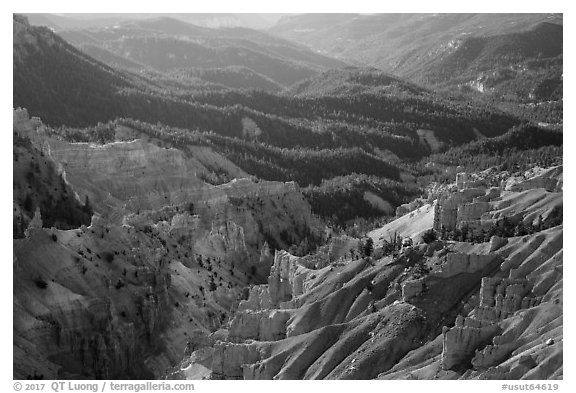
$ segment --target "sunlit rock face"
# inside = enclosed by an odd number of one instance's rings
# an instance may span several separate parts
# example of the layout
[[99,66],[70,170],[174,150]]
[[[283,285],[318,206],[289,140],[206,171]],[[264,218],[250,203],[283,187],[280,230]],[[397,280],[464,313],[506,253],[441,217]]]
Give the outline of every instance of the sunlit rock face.
[[[64,231],[37,230],[28,238],[14,241],[15,260],[14,285],[15,318],[14,322],[15,346],[26,353],[26,345],[33,345],[41,358],[58,365],[54,370],[34,366],[27,368],[25,359],[19,359],[23,363],[16,362],[20,378],[48,373],[44,378],[59,377],[121,378],[127,376],[138,378],[152,377],[154,373],[144,365],[143,361],[150,355],[146,349],[162,344],[158,337],[169,319],[169,314],[164,312],[169,303],[170,276],[152,259],[137,267],[125,265],[124,254],[115,258],[115,263],[104,260],[106,254],[90,235],[81,234],[80,230]],[[87,254],[84,258],[72,250],[81,248]],[[119,252],[121,245],[116,242],[113,246]],[[127,266],[118,272],[119,266]],[[88,256],[87,249],[93,253]]]
[[546,168],[536,168],[516,176],[503,177],[503,173],[494,173],[489,170],[477,174],[459,173],[456,178],[456,191],[440,193],[435,204],[434,221],[433,228],[438,232],[451,231],[465,227],[475,234],[486,231],[500,219],[505,217],[513,221],[521,220],[526,224],[533,224],[538,218],[545,219],[555,206],[562,206],[563,173],[562,166]]
[[290,312],[283,310],[261,310],[257,311],[249,310],[242,312],[238,312],[230,323],[229,332],[229,338],[233,341],[241,342],[250,339],[262,341],[276,341],[286,337],[286,324],[290,316]]
[[[294,183],[267,182],[241,178],[219,185],[206,184],[199,175],[208,169],[201,163],[218,158],[205,149],[190,149],[196,156],[139,139],[99,145],[65,142],[54,138],[38,119],[30,119],[25,110],[14,110],[15,131],[27,138],[52,161],[79,201],[89,200],[95,211],[91,225],[67,231],[43,228],[41,216],[33,220],[25,239],[14,239],[14,377],[131,379],[136,378],[162,378],[191,351],[215,343],[214,334],[230,319],[245,287],[265,283],[274,262],[274,248],[297,244],[310,235],[319,237],[321,228],[312,214],[310,207]],[[256,338],[278,338],[284,334],[286,316],[279,312],[277,317],[239,320],[237,334],[242,339],[252,335],[250,330],[255,323],[259,328]]]
[[550,192],[561,192],[563,189],[563,166],[556,166],[558,167],[546,168],[534,168],[531,170],[527,171],[521,176],[512,177],[505,182],[504,186],[506,190],[513,191],[523,191],[538,188],[543,188]]
[[[251,286],[244,296],[234,316],[226,326],[228,334],[211,346],[213,363],[201,363],[211,370],[211,378],[242,379],[447,379],[558,378],[562,376],[562,224],[524,236],[490,237],[482,242],[452,241],[439,240],[426,244],[417,241],[397,254],[376,259],[354,258],[346,254],[353,239],[338,238],[313,256],[300,258],[283,251],[275,253],[267,284]],[[519,214],[519,222],[551,210],[561,201],[561,193],[542,190],[507,191],[493,186],[498,179],[487,179],[485,188],[447,189],[444,201],[451,203],[457,220],[470,203],[482,204],[484,213],[468,213],[466,222],[482,221],[489,217],[502,217],[502,210]],[[394,228],[407,233],[419,232],[423,223],[419,216],[433,216],[433,211],[423,207],[410,219],[410,213],[373,232],[378,234]],[[459,177],[463,183],[479,179]],[[432,227],[432,217],[426,223]]]
[[[175,149],[156,146],[151,140],[128,140],[105,145],[71,144],[51,138],[49,131],[22,111],[15,111],[15,124],[55,163],[80,200],[88,196],[96,211],[90,226],[66,231],[44,228],[40,215],[32,220],[24,238],[14,240],[14,369],[16,378],[181,378],[199,376],[217,379],[446,379],[562,378],[562,340],[563,227],[557,216],[562,204],[562,167],[529,171],[512,179],[488,171],[478,174],[459,174],[455,184],[438,190],[436,205],[415,203],[413,210],[369,234],[377,248],[393,238],[389,235],[412,237],[415,243],[398,251],[369,258],[361,257],[357,239],[341,235],[303,258],[282,250],[310,236],[320,236],[321,229],[296,184],[238,179],[214,186],[191,174],[201,160]],[[485,231],[505,218],[513,225],[532,225],[533,231],[526,235],[512,233],[479,239],[437,240],[426,244],[420,241],[423,231],[468,228],[472,231]],[[146,171],[134,187],[96,176],[93,185],[87,175],[92,171],[101,171],[124,180],[152,163],[164,172]],[[543,226],[552,216],[554,225]]]
[[[228,206],[225,198],[216,203],[197,209],[194,213],[170,208],[127,215],[120,226],[96,215],[90,228],[62,231],[37,228],[31,229],[27,238],[14,241],[15,290],[14,299],[18,315],[15,321],[15,346],[24,353],[19,361],[20,377],[37,374],[56,377],[129,378],[151,378],[160,376],[183,357],[187,346],[205,345],[204,337],[222,326],[245,286],[260,281],[269,273],[273,260],[264,239],[282,238],[277,230],[291,231],[291,216],[274,214],[278,219]],[[242,339],[249,337],[277,339],[285,334],[287,316],[279,312],[276,317],[240,320],[235,334]],[[37,349],[43,362],[31,368],[24,354],[30,352],[29,346]],[[295,206],[302,206],[303,199],[286,195],[286,206],[292,197]],[[257,194],[266,204],[270,195]],[[292,214],[296,217],[302,211],[296,207]],[[249,224],[269,232],[258,232]],[[250,332],[254,324],[257,333]],[[288,193],[295,191],[288,185]],[[265,308],[267,301],[260,301]]]

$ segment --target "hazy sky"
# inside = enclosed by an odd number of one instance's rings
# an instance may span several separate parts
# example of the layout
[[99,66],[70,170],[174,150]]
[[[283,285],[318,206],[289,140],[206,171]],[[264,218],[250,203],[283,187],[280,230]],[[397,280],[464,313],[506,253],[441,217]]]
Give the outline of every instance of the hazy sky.
[[282,17],[291,14],[273,13],[158,13],[55,13],[51,14],[45,13],[25,13],[31,23],[35,25],[45,25],[53,28],[57,30],[62,29],[84,27],[111,25],[123,20],[130,19],[144,19],[165,16],[175,18],[196,25],[211,27],[224,27],[239,26],[260,29],[266,28],[272,26]]

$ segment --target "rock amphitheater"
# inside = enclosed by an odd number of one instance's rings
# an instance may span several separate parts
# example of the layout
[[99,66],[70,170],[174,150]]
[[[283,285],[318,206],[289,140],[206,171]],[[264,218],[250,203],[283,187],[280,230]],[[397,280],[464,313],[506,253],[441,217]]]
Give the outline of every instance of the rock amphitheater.
[[[282,250],[312,234],[323,236],[323,230],[295,183],[254,181],[222,156],[219,160],[237,180],[213,187],[200,179],[217,153],[198,148],[196,155],[158,146],[144,139],[123,140],[103,145],[71,143],[54,138],[38,119],[30,119],[24,110],[14,111],[14,132],[26,137],[49,158],[80,201],[89,196],[97,212],[91,225],[69,230],[43,228],[40,214],[34,217],[24,239],[14,239],[14,378],[41,376],[46,379],[73,378],[264,379],[551,379],[563,377],[563,225],[545,225],[562,206],[563,167],[539,168],[520,174],[493,173],[461,174],[437,197],[402,206],[396,219],[367,235],[374,240],[375,256],[360,258],[356,252],[359,239],[338,236],[312,254],[301,258]],[[512,225],[539,228],[530,233],[477,239],[502,223],[505,217]],[[433,229],[438,234],[465,230],[471,238],[422,241],[422,235]],[[380,252],[390,238],[413,238],[413,245],[388,255]]]

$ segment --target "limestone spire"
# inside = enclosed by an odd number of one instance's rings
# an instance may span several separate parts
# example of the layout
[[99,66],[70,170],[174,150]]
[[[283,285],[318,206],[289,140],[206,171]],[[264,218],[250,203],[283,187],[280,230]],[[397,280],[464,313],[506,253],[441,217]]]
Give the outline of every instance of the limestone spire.
[[33,218],[30,222],[26,230],[25,231],[25,235],[26,237],[30,237],[31,232],[37,229],[41,229],[43,225],[43,224],[39,207],[37,207]]

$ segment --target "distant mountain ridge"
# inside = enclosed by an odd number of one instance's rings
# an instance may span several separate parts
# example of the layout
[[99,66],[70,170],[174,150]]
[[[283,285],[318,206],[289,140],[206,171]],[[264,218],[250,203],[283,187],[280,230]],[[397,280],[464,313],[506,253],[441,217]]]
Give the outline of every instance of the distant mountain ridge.
[[562,56],[563,44],[563,34],[561,25],[546,22],[542,22],[530,30],[521,32],[484,37],[471,37],[453,42],[453,50],[448,51],[429,61],[420,65],[407,65],[402,68],[404,73],[416,78],[422,79],[430,83],[441,83],[450,82],[458,79],[463,81],[472,78],[482,72],[497,71],[505,69],[521,74],[527,70],[520,69],[522,64],[531,59],[550,59]]
[[[562,15],[554,14],[379,14],[365,15],[347,14],[343,15],[322,14],[318,15],[300,15],[283,18],[269,32],[346,61],[373,66],[426,86],[452,88],[466,86],[482,93],[491,91],[515,100],[557,100],[561,94],[561,61],[563,42]],[[492,77],[484,74],[488,71],[493,71],[497,74]],[[492,80],[487,83],[482,82],[487,78]],[[539,88],[543,83],[547,88]]]
[[368,15],[352,14],[306,14],[284,17],[274,26],[267,30],[274,34],[298,42],[325,53],[344,58],[349,54],[360,56],[358,60],[368,64],[377,65],[381,68],[390,69],[394,67],[394,59],[401,58],[403,53],[426,47],[431,49],[441,43],[447,44],[450,40],[469,36],[482,37],[507,34],[530,30],[541,23],[546,22],[562,25],[562,14],[464,14],[460,13],[448,14],[413,14],[372,14]]
[[23,15],[28,17],[32,25],[44,26],[53,28],[57,31],[73,28],[97,27],[110,26],[125,20],[144,19],[154,18],[160,15],[178,19],[185,22],[201,26],[214,28],[225,27],[245,27],[257,29],[261,29],[269,27],[276,23],[284,14],[279,14],[269,13],[265,14],[247,13],[178,13],[156,14],[130,13],[80,14],[68,13],[62,14],[31,13]]
[[[285,87],[311,76],[320,71],[330,68],[343,66],[345,63],[313,52],[305,47],[265,33],[241,27],[223,28],[215,29],[197,26],[170,17],[158,17],[150,19],[125,21],[112,26],[64,30],[59,32],[64,39],[102,61],[134,71],[139,71],[148,67],[161,72],[168,72],[184,68],[194,68],[219,69],[231,66],[249,68],[264,78],[268,78]],[[256,83],[255,87],[261,87],[261,83]]]
[[[14,108],[27,108],[31,115],[40,117],[70,141],[99,143],[114,142],[115,128],[129,126],[166,145],[180,148],[190,143],[208,146],[248,173],[261,179],[280,181],[295,181],[302,187],[312,186],[309,196],[323,205],[325,190],[339,188],[348,176],[361,176],[366,179],[341,195],[341,200],[356,194],[368,200],[350,206],[338,219],[347,220],[359,214],[370,216],[380,208],[367,206],[376,200],[372,194],[389,204],[388,211],[417,192],[414,176],[421,170],[412,163],[429,155],[484,137],[495,137],[522,123],[520,119],[485,105],[454,100],[374,68],[352,66],[320,71],[287,89],[247,67],[231,66],[220,68],[179,68],[163,73],[148,67],[137,73],[108,66],[86,55],[47,28],[30,26],[23,17],[14,16]],[[95,29],[98,40],[108,35],[116,37],[120,32]],[[247,29],[237,29],[244,36],[261,34]],[[229,37],[233,30],[223,29],[219,33]],[[122,61],[123,57],[110,57],[109,61]],[[272,44],[278,39],[264,35]]]
[[[77,124],[80,117],[89,122],[97,121],[98,116],[95,112],[112,114],[117,108],[108,98],[115,95],[120,89],[133,86],[127,78],[110,67],[89,57],[46,28],[29,26],[27,18],[14,14],[14,36],[13,55],[14,81],[13,102],[15,107],[26,106],[37,116],[41,116],[50,121],[56,116],[61,117],[61,121],[67,124]],[[66,69],[66,77],[61,73]],[[82,97],[81,104],[77,101]],[[76,109],[70,111],[71,106]]]
[[[14,379],[357,379],[507,379],[563,379],[563,35],[555,15],[399,14],[394,15],[316,14],[284,17],[278,26],[351,57],[345,63],[267,32],[235,26],[234,13],[215,17],[191,15],[203,23],[218,23],[217,30],[169,17],[120,19],[113,13],[67,30],[65,17],[52,26],[34,26],[25,15],[13,15],[13,373]],[[381,65],[365,65],[367,56],[391,62],[405,74],[399,77]]]
[[413,94],[421,94],[427,91],[421,87],[381,71],[375,68],[350,66],[345,68],[333,69],[314,76],[296,84],[286,91],[288,94],[301,95],[311,95],[356,94],[362,92],[385,93],[399,93],[403,92]]

